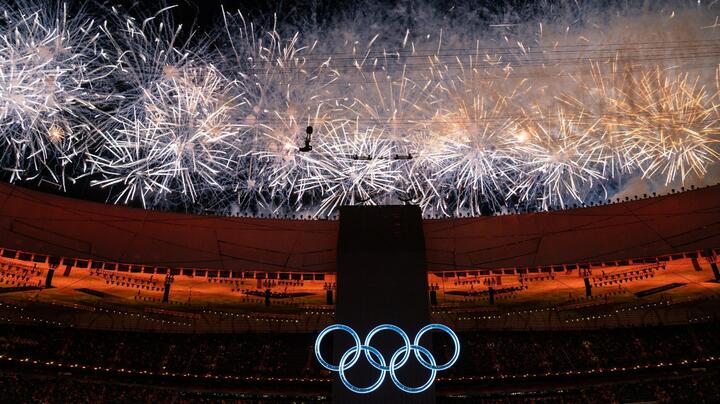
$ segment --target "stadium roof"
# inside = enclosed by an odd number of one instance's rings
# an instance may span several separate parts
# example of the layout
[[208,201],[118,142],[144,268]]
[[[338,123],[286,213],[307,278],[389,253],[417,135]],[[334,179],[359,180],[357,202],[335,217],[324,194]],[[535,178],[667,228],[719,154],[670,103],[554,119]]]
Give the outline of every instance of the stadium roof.
[[[338,221],[241,218],[170,213],[107,205],[48,194],[0,182],[0,247],[56,256],[158,266],[215,269],[239,271],[334,271],[338,226]],[[498,216],[429,220],[423,221],[429,270],[483,269],[544,266],[571,263],[609,261],[662,255],[720,247],[720,185],[697,190],[640,200],[601,206],[551,212]]]

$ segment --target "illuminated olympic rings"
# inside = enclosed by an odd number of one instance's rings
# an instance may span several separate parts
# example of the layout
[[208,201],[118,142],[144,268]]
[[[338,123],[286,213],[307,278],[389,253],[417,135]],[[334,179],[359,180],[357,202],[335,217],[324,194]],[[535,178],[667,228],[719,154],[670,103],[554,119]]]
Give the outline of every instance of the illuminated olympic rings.
[[[376,327],[369,332],[362,345],[359,335],[350,327],[339,323],[328,327],[321,331],[315,342],[315,354],[320,364],[328,370],[338,372],[341,381],[351,391],[361,394],[371,393],[380,387],[389,371],[392,382],[401,390],[407,393],[420,393],[428,389],[434,383],[437,372],[450,368],[457,360],[460,353],[460,343],[456,334],[447,326],[440,324],[428,324],[419,331],[411,344],[408,335],[400,328],[391,324],[383,324]],[[455,348],[452,358],[446,364],[438,365],[432,353],[420,344],[421,337],[430,330],[440,330],[445,332],[452,338]],[[347,350],[341,357],[337,366],[328,363],[321,355],[320,346],[324,337],[329,333],[335,331],[345,331],[353,338],[355,345]],[[411,350],[422,366],[430,370],[430,376],[426,383],[418,387],[409,387],[400,382],[395,372],[409,361]],[[367,359],[371,366],[380,371],[380,375],[374,383],[366,387],[358,387],[353,385],[347,380],[346,371],[356,364],[360,358],[360,352],[364,352]],[[382,331],[393,331],[401,337],[404,343],[390,358],[389,363],[377,349],[371,346],[373,336]]]

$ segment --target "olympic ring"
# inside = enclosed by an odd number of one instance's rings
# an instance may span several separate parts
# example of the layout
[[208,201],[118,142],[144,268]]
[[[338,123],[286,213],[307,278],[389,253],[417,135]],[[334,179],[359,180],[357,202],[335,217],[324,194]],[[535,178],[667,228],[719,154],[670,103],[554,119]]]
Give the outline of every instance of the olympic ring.
[[[315,353],[319,363],[328,370],[338,372],[341,382],[350,390],[359,394],[371,393],[380,387],[389,373],[392,381],[399,389],[407,393],[420,393],[428,389],[434,382],[438,371],[446,370],[456,362],[460,353],[460,343],[456,334],[447,326],[440,324],[428,324],[417,333],[412,344],[407,334],[400,328],[391,324],[383,324],[371,329],[362,344],[359,336],[351,327],[341,324],[336,324],[327,327],[319,333],[315,343]],[[420,341],[423,335],[432,330],[438,330],[443,331],[449,335],[453,341],[455,349],[452,357],[446,364],[438,365],[432,353],[426,348],[420,345]],[[345,331],[353,338],[355,345],[344,352],[337,366],[331,364],[324,359],[320,351],[320,345],[325,336],[333,331]],[[396,371],[406,364],[410,357],[411,350],[421,365],[430,371],[430,377],[423,385],[416,387],[410,387],[403,384],[396,375]],[[366,387],[356,387],[347,380],[346,371],[357,363],[363,351],[370,365],[380,371],[380,375],[374,383]],[[373,336],[382,331],[392,331],[396,333],[403,339],[404,345],[395,351],[388,363],[378,350],[370,345]]]
[[[409,359],[411,349],[410,348],[410,342],[408,337],[406,333],[400,328],[394,325],[389,324],[385,324],[376,327],[367,334],[364,345],[370,346],[370,342],[373,336],[377,333],[381,331],[388,330],[394,331],[401,336],[405,344],[404,348],[406,352],[405,356],[403,358],[397,366],[400,367],[404,365]],[[366,356],[373,366],[374,367],[384,372],[388,371],[390,369],[386,366],[376,366],[376,365],[369,354],[369,351],[366,351]]]
[[315,347],[316,356],[321,365],[327,369],[333,371],[339,371],[339,366],[335,366],[331,365],[323,359],[320,353],[320,344],[325,335],[332,331],[339,330],[346,331],[352,336],[355,341],[356,347],[356,354],[347,366],[350,367],[354,365],[359,359],[360,355],[360,346],[361,346],[359,337],[353,329],[347,326],[341,324],[337,324],[326,327],[318,336],[316,340]]

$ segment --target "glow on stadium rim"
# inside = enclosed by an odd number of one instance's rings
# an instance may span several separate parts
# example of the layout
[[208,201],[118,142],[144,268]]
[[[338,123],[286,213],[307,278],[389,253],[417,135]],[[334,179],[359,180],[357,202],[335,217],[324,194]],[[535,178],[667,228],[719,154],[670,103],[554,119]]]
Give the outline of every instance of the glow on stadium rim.
[[[389,373],[393,384],[399,389],[406,393],[416,394],[427,390],[434,382],[438,371],[446,370],[456,362],[460,354],[460,343],[456,334],[447,326],[440,324],[429,324],[418,331],[411,345],[409,337],[400,327],[390,324],[383,324],[371,329],[362,344],[359,336],[351,327],[341,324],[334,324],[321,331],[316,339],[314,351],[317,359],[322,366],[331,371],[338,372],[342,384],[354,393],[365,394],[371,393],[380,387]],[[454,353],[450,360],[444,364],[438,365],[432,353],[426,348],[420,345],[420,340],[425,333],[432,330],[438,330],[443,331],[451,337],[454,345]],[[343,331],[349,333],[356,344],[343,353],[338,365],[332,365],[323,358],[320,350],[322,342],[326,335],[334,331]],[[358,387],[350,383],[347,378],[346,372],[360,360],[361,352],[365,353],[366,358],[372,367],[380,371],[379,376],[374,383],[366,387]],[[396,371],[406,364],[410,358],[411,351],[422,366],[430,371],[430,375],[427,381],[420,386],[413,387],[403,384],[396,375]],[[396,333],[403,339],[404,345],[397,349],[387,361],[379,350],[371,346],[371,341],[374,335],[383,331],[391,331]]]
[[[703,179],[720,159],[720,69],[715,56],[720,37],[715,8],[653,9],[642,16],[654,23],[603,22],[604,32],[592,24],[569,27],[549,25],[526,26],[532,33],[528,38],[502,25],[502,35],[476,31],[451,32],[438,25],[436,34],[370,35],[367,43],[340,40],[338,35],[312,39],[254,25],[238,12],[223,12],[224,47],[183,40],[183,30],[172,22],[167,8],[142,19],[113,8],[107,21],[95,21],[83,10],[40,0],[27,0],[17,9],[4,10],[0,32],[0,170],[9,180],[50,183],[64,189],[82,179],[107,192],[108,202],[141,203],[143,207],[250,216],[334,218],[340,205],[414,203],[421,207],[426,217],[460,216],[566,207],[609,200],[632,181],[651,187],[690,183]],[[349,37],[364,37],[365,23],[336,27]],[[642,42],[630,38],[650,37],[648,29],[662,33],[665,40]],[[683,37],[704,38],[684,42]]]

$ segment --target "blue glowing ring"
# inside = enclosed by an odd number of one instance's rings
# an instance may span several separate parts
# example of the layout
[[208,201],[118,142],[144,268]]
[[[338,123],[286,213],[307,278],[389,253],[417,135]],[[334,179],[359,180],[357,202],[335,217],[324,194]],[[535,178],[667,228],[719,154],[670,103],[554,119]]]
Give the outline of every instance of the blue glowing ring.
[[[368,333],[365,339],[364,346],[371,346],[371,340],[373,336],[379,332],[387,330],[396,332],[403,340],[405,344],[403,348],[405,349],[405,354],[401,361],[395,366],[395,370],[396,370],[403,366],[408,360],[410,356],[410,341],[408,336],[400,327],[390,324],[383,324],[376,327]],[[369,350],[365,350],[365,354],[370,364],[375,368],[382,371],[388,371],[389,367],[377,363],[372,357]]]
[[349,333],[355,342],[355,347],[347,351],[354,351],[355,355],[346,366],[345,370],[348,368],[353,366],[360,359],[361,343],[358,335],[351,327],[341,324],[336,324],[327,327],[323,330],[320,333],[316,339],[315,346],[315,352],[318,362],[324,367],[329,370],[336,372],[340,371],[340,366],[334,366],[323,359],[320,350],[320,346],[323,339],[327,334],[333,331],[340,330]]
[[420,348],[420,339],[427,331],[434,330],[440,330],[445,332],[452,338],[455,347],[454,354],[450,360],[445,364],[437,366],[433,357],[432,363],[427,362],[419,353],[420,351],[417,349],[414,350],[415,355],[419,362],[425,367],[429,369],[441,371],[449,368],[456,362],[459,357],[460,351],[460,341],[456,334],[448,327],[442,324],[429,324],[422,328],[415,337],[413,345]]
[[350,390],[359,394],[365,394],[370,393],[378,389],[385,379],[387,372],[382,370],[378,379],[371,385],[367,387],[358,387],[351,384],[347,379],[345,375],[345,370],[351,367],[353,365],[346,365],[347,357],[354,352],[358,358],[360,350],[364,350],[369,358],[371,353],[379,359],[381,367],[386,367],[384,358],[380,352],[375,347],[364,345],[355,351],[356,348],[351,348],[343,354],[338,365],[339,369],[339,377],[343,384]]
[[401,347],[395,352],[391,358],[389,366],[389,370],[392,381],[402,391],[413,394],[420,393],[428,389],[435,380],[437,373],[435,360],[431,352],[423,346],[415,345],[411,345],[410,349],[414,350],[417,357],[420,357],[419,352],[426,356],[430,361],[433,367],[428,367],[431,371],[430,376],[426,383],[418,387],[408,387],[399,381],[395,372],[397,368],[394,365],[397,358],[405,349],[405,347]]
[[[358,334],[350,327],[340,324],[336,324],[328,327],[321,331],[316,340],[315,347],[316,357],[323,367],[332,371],[337,371],[342,382],[349,390],[359,394],[365,394],[370,393],[378,389],[385,379],[388,372],[390,371],[391,379],[396,386],[404,392],[413,394],[422,392],[427,390],[435,380],[438,371],[444,370],[452,366],[459,359],[460,349],[460,343],[456,334],[447,326],[440,324],[429,324],[422,328],[414,338],[414,344],[409,344],[409,339],[406,333],[398,327],[391,324],[383,324],[374,328],[365,338],[365,344],[361,344]],[[329,332],[340,330],[350,333],[356,344],[343,353],[338,366],[333,366],[323,359],[319,349],[323,339]],[[428,349],[419,344],[423,334],[431,330],[440,330],[446,332],[453,340],[455,351],[452,358],[445,364],[438,366],[434,357]],[[403,366],[409,359],[410,351],[413,351],[420,364],[430,371],[430,379],[419,387],[409,387],[400,382],[395,372]],[[367,387],[359,387],[352,385],[347,379],[345,372],[356,364],[360,357],[362,350],[371,365],[380,371],[380,376],[373,384]],[[379,332],[386,330],[393,331],[401,336],[405,344],[395,351],[388,364],[379,351],[370,345],[373,336]]]

